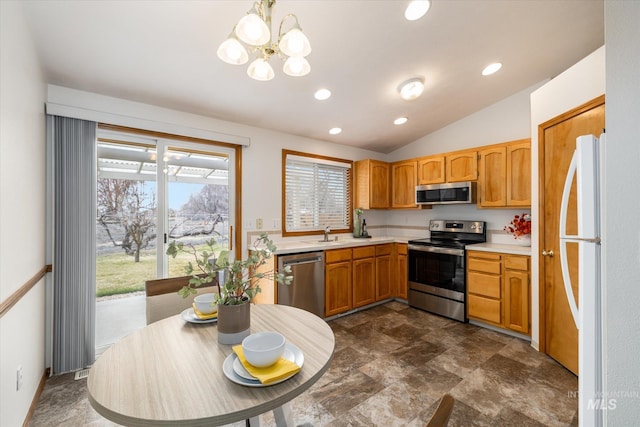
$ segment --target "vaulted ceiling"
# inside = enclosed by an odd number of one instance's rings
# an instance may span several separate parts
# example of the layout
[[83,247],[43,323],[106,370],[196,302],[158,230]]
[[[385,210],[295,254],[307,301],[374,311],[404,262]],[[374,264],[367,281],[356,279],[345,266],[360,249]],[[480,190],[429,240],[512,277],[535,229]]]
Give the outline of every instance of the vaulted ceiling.
[[[295,13],[313,48],[308,58],[312,71],[304,77],[289,77],[282,72],[282,62],[277,56],[270,59],[276,77],[267,83],[249,79],[245,66],[228,65],[217,58],[216,51],[238,20],[253,6],[250,0],[217,1],[26,1],[26,10],[42,65],[49,83],[303,136],[387,153],[545,79],[553,77],[604,44],[604,5],[602,0],[433,0],[430,12],[417,21],[407,21],[403,15],[408,1],[358,0],[277,1],[273,12],[274,30],[286,14]],[[401,82],[415,76],[425,77],[425,94],[413,101],[403,101],[396,90]],[[505,65],[498,73],[484,78],[480,72],[489,63],[498,61]],[[322,87],[332,90],[332,97],[325,101],[314,100],[313,93]],[[393,120],[404,115],[409,119],[405,125],[395,126]],[[327,133],[334,126],[344,130],[339,136]]]

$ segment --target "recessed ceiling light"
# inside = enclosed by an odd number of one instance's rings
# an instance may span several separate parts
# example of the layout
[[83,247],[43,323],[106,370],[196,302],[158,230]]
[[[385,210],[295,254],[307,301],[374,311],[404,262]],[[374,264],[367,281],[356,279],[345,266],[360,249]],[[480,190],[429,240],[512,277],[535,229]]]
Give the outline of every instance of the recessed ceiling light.
[[331,95],[331,91],[323,88],[315,92],[314,97],[318,100],[324,100],[328,99]]
[[329,132],[330,134],[335,135],[340,134],[342,132],[342,128],[336,127],[335,127],[329,130]]
[[408,118],[406,117],[401,117],[394,120],[394,122],[395,125],[400,125],[405,124],[408,120]]
[[418,19],[425,15],[430,8],[431,3],[430,0],[416,0],[410,2],[405,11],[405,18],[408,20],[413,21]]
[[485,69],[481,72],[483,76],[487,76],[492,74],[496,72],[501,69],[502,65],[502,63],[493,63],[484,68]]
[[424,79],[420,77],[416,77],[408,80],[404,82],[398,87],[401,97],[406,100],[412,100],[418,98],[422,93],[424,89]]

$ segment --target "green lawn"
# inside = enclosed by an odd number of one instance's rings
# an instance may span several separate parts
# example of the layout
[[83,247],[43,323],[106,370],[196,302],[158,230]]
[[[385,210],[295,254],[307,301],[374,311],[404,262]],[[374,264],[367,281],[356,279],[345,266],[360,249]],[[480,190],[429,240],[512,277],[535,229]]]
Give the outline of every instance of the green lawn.
[[[156,278],[156,262],[155,251],[141,251],[140,262],[135,263],[133,256],[126,255],[124,252],[106,255],[97,255],[96,274],[96,297],[127,293],[144,290],[144,281]],[[193,256],[183,253],[179,253],[175,259],[169,258],[169,277],[185,276],[183,265],[190,261],[194,261]]]

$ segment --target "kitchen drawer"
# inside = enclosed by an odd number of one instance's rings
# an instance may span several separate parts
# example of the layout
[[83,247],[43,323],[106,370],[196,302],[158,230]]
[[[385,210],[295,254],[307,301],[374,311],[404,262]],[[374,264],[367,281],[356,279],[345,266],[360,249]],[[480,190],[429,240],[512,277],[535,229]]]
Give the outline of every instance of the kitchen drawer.
[[376,252],[375,246],[366,246],[364,247],[356,247],[352,249],[353,251],[353,259],[371,258],[375,256]]
[[502,324],[501,313],[501,301],[474,295],[468,295],[468,316],[498,324]]
[[467,261],[467,269],[482,272],[500,275],[501,273],[501,268],[500,255],[497,255],[497,259],[487,259],[483,258],[469,257]]
[[529,269],[529,256],[515,256],[505,255],[504,258],[505,269],[515,270],[528,271]]
[[485,259],[490,260],[495,260],[499,261],[501,258],[501,254],[492,252],[480,251],[475,251],[471,249],[467,251],[467,256],[470,257]]
[[390,244],[382,244],[384,245],[379,245],[375,246],[375,252],[376,256],[389,255],[392,253],[392,245]]
[[497,276],[474,272],[468,272],[468,292],[498,299],[501,298],[501,276]]
[[347,249],[338,249],[325,251],[325,261],[327,264],[332,263],[344,261],[350,261],[352,257],[352,249],[351,248]]

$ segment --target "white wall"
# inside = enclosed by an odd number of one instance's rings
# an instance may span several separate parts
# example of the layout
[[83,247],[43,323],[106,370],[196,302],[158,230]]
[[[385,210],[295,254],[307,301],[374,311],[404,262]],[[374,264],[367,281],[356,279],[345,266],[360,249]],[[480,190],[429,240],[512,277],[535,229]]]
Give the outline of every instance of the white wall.
[[280,230],[282,193],[281,182],[281,165],[282,149],[286,149],[352,160],[368,158],[383,159],[383,154],[361,149],[292,135],[183,112],[53,85],[49,85],[47,96],[47,111],[55,110],[57,114],[126,126],[244,144],[242,168],[242,192],[243,230],[245,234],[255,229],[256,219],[262,218],[264,231]]
[[606,79],[606,128],[607,132],[604,179],[605,216],[603,220],[604,281],[603,286],[604,300],[605,398],[616,399],[616,408],[606,412],[606,423],[611,426],[638,425],[640,418],[640,318],[638,312],[640,297],[640,231],[637,225],[638,209],[637,197],[640,193],[640,59],[640,1],[605,1]]
[[[5,300],[45,265],[45,177],[45,139],[43,105],[45,97],[45,83],[20,2],[0,1],[0,123],[0,259],[0,302]],[[44,371],[45,358],[44,307],[45,293],[44,280],[42,280],[0,319],[0,425],[9,427],[22,425]],[[16,391],[16,372],[18,364],[23,367],[24,381],[21,391]]]
[[523,90],[419,139],[389,154],[389,161],[394,161],[434,154],[493,144],[530,137],[530,94],[545,82],[540,82]]
[[[538,165],[538,126],[543,123],[563,113],[589,101],[605,93],[605,50],[603,46],[531,94],[531,127],[532,149],[532,165]],[[539,176],[537,166],[532,171],[532,226],[534,231],[532,235],[531,291],[532,299],[532,344],[535,348],[539,348],[539,312],[535,308],[539,307],[539,254],[541,250],[539,247],[538,224],[537,218],[539,218],[538,199],[539,189],[538,182]]]
[[[545,82],[541,82],[515,94],[417,140],[389,154],[389,162],[429,155],[515,140],[529,138],[531,130],[530,121],[530,94]],[[455,205],[453,206],[434,206],[431,210],[411,211],[405,210],[389,211],[384,220],[389,226],[388,234],[399,234],[404,227],[426,226],[430,219],[482,220],[487,222],[488,240],[497,243],[511,243],[511,237],[503,232],[503,227],[508,224],[515,214],[529,211],[529,209],[479,209],[474,205]]]

